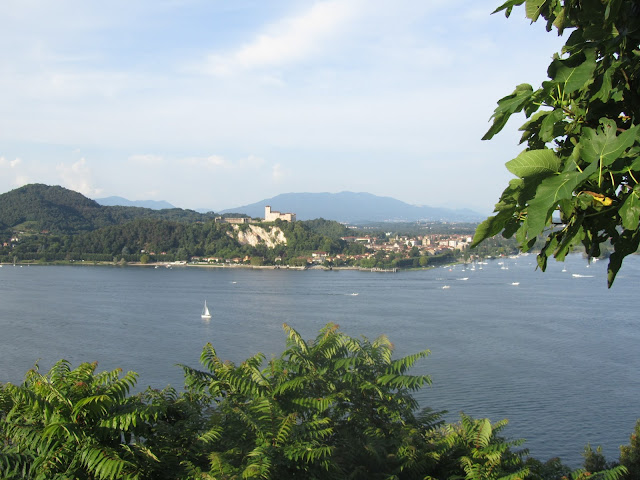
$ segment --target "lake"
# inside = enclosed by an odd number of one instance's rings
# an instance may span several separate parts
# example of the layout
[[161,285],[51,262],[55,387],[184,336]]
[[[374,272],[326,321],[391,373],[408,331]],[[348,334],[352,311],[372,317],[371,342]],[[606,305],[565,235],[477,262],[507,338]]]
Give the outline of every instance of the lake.
[[[139,372],[139,388],[184,385],[179,363],[197,367],[203,345],[211,341],[220,357],[237,362],[260,351],[268,356],[280,354],[286,341],[281,324],[288,323],[309,339],[328,322],[336,322],[349,335],[373,338],[386,333],[401,356],[428,348],[432,354],[412,371],[431,375],[434,384],[416,395],[422,406],[450,410],[446,420],[456,421],[459,411],[493,420],[510,419],[505,434],[511,438],[526,438],[532,456],[544,460],[555,455],[571,466],[579,466],[584,444],[601,445],[609,460],[617,459],[620,444],[627,444],[640,410],[637,399],[640,385],[640,326],[635,303],[640,275],[640,257],[628,257],[612,289],[606,289],[606,260],[589,264],[579,256],[570,256],[564,264],[550,261],[547,273],[536,271],[534,255],[491,261],[473,268],[458,266],[429,270],[382,273],[342,270],[256,270],[239,268],[47,266],[3,266],[0,270],[0,381],[18,383],[39,358],[42,372],[62,357],[73,363],[99,361],[99,370],[121,369]],[[206,299],[214,317],[207,322],[199,317]]]

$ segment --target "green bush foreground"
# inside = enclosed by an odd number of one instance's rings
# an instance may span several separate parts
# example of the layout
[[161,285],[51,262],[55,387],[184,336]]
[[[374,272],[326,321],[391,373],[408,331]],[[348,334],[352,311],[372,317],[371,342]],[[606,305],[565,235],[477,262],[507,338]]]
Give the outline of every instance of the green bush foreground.
[[132,396],[129,391],[137,382],[137,373],[118,370],[96,373],[96,364],[84,363],[74,369],[63,359],[42,375],[36,366],[27,373],[23,385],[0,384],[0,476],[5,479],[364,479],[602,479],[638,478],[640,449],[635,434],[629,446],[621,447],[621,465],[609,465],[599,451],[585,448],[585,469],[572,472],[556,458],[544,463],[527,457],[527,450],[516,449],[523,441],[507,441],[499,435],[507,420],[493,424],[487,419],[474,419],[462,414],[459,423],[447,424],[440,419],[443,412],[420,411],[412,393],[431,381],[428,376],[407,374],[415,362],[428,356],[427,350],[398,359],[392,358],[393,346],[384,335],[373,341],[348,337],[334,324],[327,324],[313,341],[305,341],[291,326],[283,325],[288,339],[283,354],[266,362],[261,353],[237,365],[222,361],[209,343],[201,354],[202,371],[185,366],[185,391],[148,389]]

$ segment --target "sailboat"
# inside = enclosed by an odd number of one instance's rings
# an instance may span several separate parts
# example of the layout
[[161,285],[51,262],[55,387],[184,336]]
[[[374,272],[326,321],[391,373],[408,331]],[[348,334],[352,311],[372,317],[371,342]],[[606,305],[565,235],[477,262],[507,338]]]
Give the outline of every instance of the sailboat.
[[211,314],[207,306],[206,299],[205,302],[203,310],[201,316],[202,319],[210,319],[212,315]]

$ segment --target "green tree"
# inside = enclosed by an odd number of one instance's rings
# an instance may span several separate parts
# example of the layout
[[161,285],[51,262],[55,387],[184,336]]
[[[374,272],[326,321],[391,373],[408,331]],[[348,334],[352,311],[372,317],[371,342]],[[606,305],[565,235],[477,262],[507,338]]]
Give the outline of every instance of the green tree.
[[596,472],[607,469],[610,466],[606,460],[605,456],[602,452],[602,448],[599,446],[594,450],[589,443],[584,448],[583,456],[584,460],[584,469],[588,472]]
[[254,256],[255,257],[251,257],[250,262],[251,265],[254,266],[261,266],[264,264],[264,260],[262,257]]
[[[460,423],[446,425],[442,442],[445,447],[440,453],[440,457],[450,458],[450,462],[442,462],[437,478],[463,478],[469,480],[513,480],[525,478],[529,473],[529,469],[523,462],[521,457],[528,452],[524,451],[513,453],[511,448],[522,444],[523,440],[508,442],[496,434],[508,424],[506,420],[493,424],[487,419],[474,419],[462,414]],[[455,473],[459,468],[464,472],[464,477]]]
[[297,258],[292,258],[286,263],[292,266],[299,266],[297,267],[303,266],[307,266],[307,259],[304,257],[295,257]]
[[640,478],[640,419],[636,423],[634,431],[630,437],[630,444],[621,446],[620,449],[620,463],[626,467],[629,473],[623,478],[625,478],[630,480]]
[[208,396],[185,392],[178,392],[170,386],[162,390],[148,389],[140,394],[141,399],[157,414],[152,421],[145,424],[144,435],[145,446],[159,458],[158,466],[149,477],[155,480],[165,480],[205,478],[196,474],[198,470],[206,469],[210,464],[206,454],[212,441],[220,439],[223,432],[217,417],[211,408]]
[[493,123],[483,139],[490,139],[502,129],[512,114],[523,111],[528,120],[520,129],[527,149],[505,165],[517,178],[509,182],[495,208],[496,214],[478,226],[473,245],[501,232],[506,237],[515,236],[522,250],[529,250],[541,234],[547,239],[537,259],[543,271],[550,255],[561,261],[577,245],[582,244],[588,256],[599,256],[601,244],[610,240],[613,247],[608,269],[608,286],[612,284],[625,256],[636,251],[640,243],[640,157],[639,129],[640,115],[640,6],[636,0],[509,0],[497,9],[509,16],[514,7],[524,4],[526,16],[534,22],[543,17],[549,30],[555,28],[559,35],[571,32],[560,54],[556,54],[548,69],[549,78],[536,91],[528,83],[517,86],[513,93],[499,100],[493,116]]
[[121,377],[121,369],[93,374],[97,364],[84,363],[72,370],[68,362],[60,360],[44,375],[40,373],[37,366],[28,372],[22,385],[5,384],[0,391],[0,473],[3,478],[54,479],[135,479],[151,471],[157,459],[138,439],[143,424],[153,418],[153,412],[136,397],[127,397],[129,390],[135,385],[137,374],[130,372]]
[[430,381],[426,375],[408,375],[407,371],[416,361],[427,356],[428,350],[398,359],[392,359],[392,345],[385,336],[374,341],[353,339],[340,332],[336,325],[328,324],[313,341],[305,341],[292,327],[284,326],[288,336],[287,347],[281,356],[273,359],[261,369],[265,357],[259,354],[237,366],[222,362],[211,345],[205,347],[201,359],[207,370],[203,372],[186,368],[189,391],[196,395],[206,393],[216,405],[214,417],[220,422],[224,432],[212,444],[210,473],[247,478],[343,478],[364,479],[387,478],[406,469],[411,470],[406,450],[413,436],[412,431],[421,424],[414,414],[417,404],[411,393]]
[[176,253],[176,256],[177,260],[184,261],[190,260],[189,259],[190,255],[186,248],[182,247],[179,247]]
[[571,469],[563,464],[558,457],[551,458],[544,463],[532,457],[526,459],[526,466],[529,470],[528,480],[555,480],[569,478],[571,473]]

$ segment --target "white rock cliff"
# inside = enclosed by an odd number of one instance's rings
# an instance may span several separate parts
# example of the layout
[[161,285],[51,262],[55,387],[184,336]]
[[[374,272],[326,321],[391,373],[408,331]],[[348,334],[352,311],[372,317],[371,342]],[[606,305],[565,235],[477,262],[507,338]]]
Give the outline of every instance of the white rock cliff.
[[279,244],[287,244],[286,238],[282,230],[278,227],[274,227],[268,230],[263,227],[255,225],[248,225],[248,229],[244,230],[238,225],[234,225],[233,230],[235,233],[240,244],[244,245],[248,244],[252,246],[256,246],[259,244],[265,244],[269,249]]

